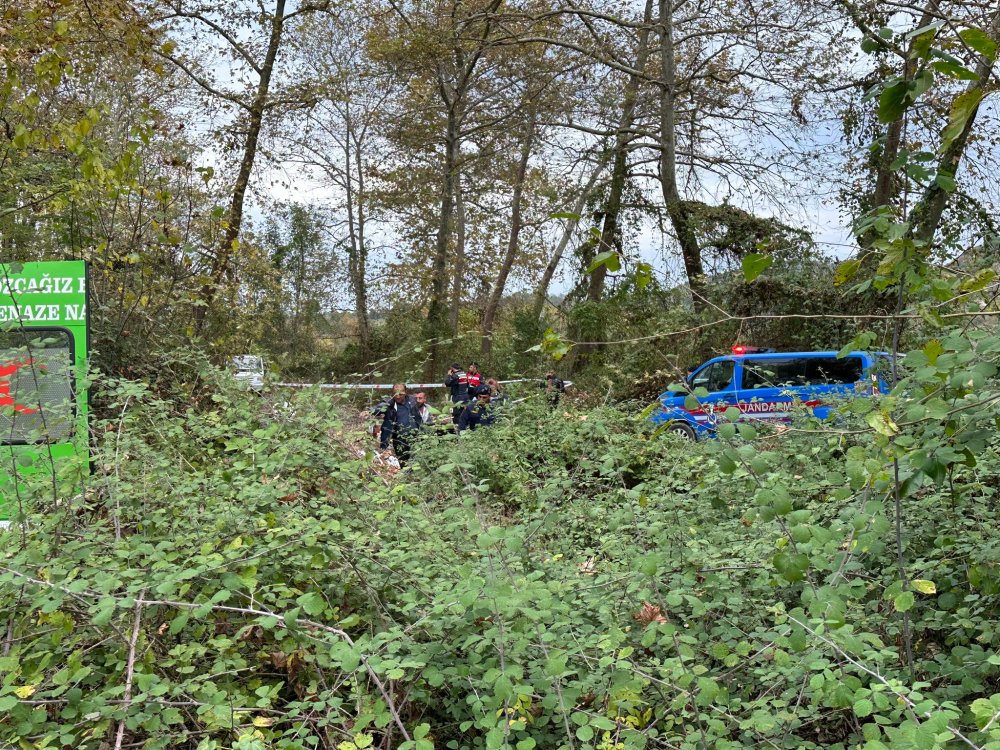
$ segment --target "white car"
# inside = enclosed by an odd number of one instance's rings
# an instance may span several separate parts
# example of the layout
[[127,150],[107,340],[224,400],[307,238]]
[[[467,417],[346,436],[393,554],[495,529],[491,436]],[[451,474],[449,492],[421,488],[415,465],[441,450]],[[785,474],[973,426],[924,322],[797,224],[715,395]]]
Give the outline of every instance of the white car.
[[244,384],[249,388],[255,391],[262,391],[264,387],[264,376],[265,372],[262,358],[255,355],[241,355],[233,358],[232,363],[234,370],[234,376],[237,381]]

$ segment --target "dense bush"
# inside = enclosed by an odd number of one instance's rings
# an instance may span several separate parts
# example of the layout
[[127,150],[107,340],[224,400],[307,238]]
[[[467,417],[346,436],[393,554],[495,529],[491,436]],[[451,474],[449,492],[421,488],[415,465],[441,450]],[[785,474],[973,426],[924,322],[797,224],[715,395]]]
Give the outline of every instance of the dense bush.
[[[191,408],[157,400],[143,387],[125,382],[103,386],[116,418],[97,426],[103,437],[90,487],[71,502],[54,503],[39,485],[29,525],[10,533],[0,561],[0,608],[5,614],[0,739],[39,747],[406,748],[857,747],[925,748],[1000,743],[996,617],[1000,584],[995,497],[1000,469],[995,438],[997,336],[944,336],[907,357],[909,378],[881,402],[857,401],[836,425],[801,424],[784,435],[759,435],[747,425],[724,425],[716,442],[689,444],[649,433],[638,416],[607,407],[584,413],[529,397],[493,430],[420,439],[414,464],[392,479],[345,435],[335,403],[313,392],[281,405],[218,384]],[[895,488],[899,487],[900,544],[896,543]]]

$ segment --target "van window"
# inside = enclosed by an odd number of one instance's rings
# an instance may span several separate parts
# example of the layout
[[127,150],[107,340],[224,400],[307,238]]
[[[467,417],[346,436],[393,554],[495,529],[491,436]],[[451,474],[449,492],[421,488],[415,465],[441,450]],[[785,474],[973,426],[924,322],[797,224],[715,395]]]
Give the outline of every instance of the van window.
[[0,444],[16,444],[44,442],[52,443],[63,442],[71,436],[73,429],[72,341],[69,332],[62,330],[19,329],[11,331],[0,331]]
[[735,366],[734,361],[724,360],[712,364],[698,372],[693,378],[691,382],[692,387],[704,387],[710,392],[716,392],[726,389],[732,382]]
[[742,388],[747,389],[801,386],[805,384],[805,358],[790,358],[785,359],[747,360],[744,363]]
[[846,357],[839,359],[835,357],[824,357],[806,359],[806,379],[808,385],[833,384],[852,384],[861,380],[863,371],[862,361],[860,357]]
[[863,370],[861,357],[847,357],[840,359],[832,357],[803,357],[799,358],[747,360],[744,365],[743,382],[743,389],[766,388],[783,388],[807,386],[855,383],[861,379]]

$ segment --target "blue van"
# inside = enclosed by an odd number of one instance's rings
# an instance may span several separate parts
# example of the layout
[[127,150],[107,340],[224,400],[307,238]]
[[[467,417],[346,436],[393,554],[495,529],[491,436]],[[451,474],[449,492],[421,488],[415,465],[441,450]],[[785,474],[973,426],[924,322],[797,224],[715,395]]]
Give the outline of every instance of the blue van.
[[[743,418],[787,422],[797,407],[803,407],[822,420],[829,415],[833,402],[851,396],[869,397],[888,390],[884,376],[887,355],[880,353],[852,352],[840,358],[837,352],[782,352],[736,345],[733,354],[712,359],[695,369],[688,377],[683,392],[667,391],[658,397],[660,408],[653,411],[650,419],[657,425],[665,425],[666,430],[692,440],[698,440],[712,431],[727,408],[737,407]],[[709,395],[698,398],[699,408],[691,410],[685,408],[685,398],[697,388],[705,388]]]

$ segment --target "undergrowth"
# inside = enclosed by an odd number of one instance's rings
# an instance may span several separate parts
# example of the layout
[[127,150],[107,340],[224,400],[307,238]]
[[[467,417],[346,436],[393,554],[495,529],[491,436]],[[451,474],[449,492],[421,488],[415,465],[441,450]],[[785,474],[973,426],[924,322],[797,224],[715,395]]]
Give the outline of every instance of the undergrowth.
[[[908,393],[854,407],[837,426],[808,425],[784,435],[759,435],[747,425],[723,426],[719,440],[693,444],[649,432],[633,411],[606,407],[584,413],[528,399],[490,430],[420,439],[413,464],[390,481],[342,440],[335,402],[308,392],[281,408],[222,386],[195,409],[159,401],[141,385],[122,381],[102,385],[116,418],[97,426],[102,437],[89,487],[72,501],[53,502],[48,486],[35,487],[28,524],[7,534],[0,559],[0,611],[4,611],[0,740],[26,748],[420,748],[799,748],[1000,746],[996,643],[998,446],[990,433],[971,446],[939,419],[891,420],[904,406],[937,409],[940,387],[966,389],[960,399],[988,399],[954,418],[989,419],[990,397],[940,373],[970,366],[957,339],[942,346],[924,384],[914,375]],[[901,457],[905,498],[902,578],[896,542],[891,456]],[[974,435],[970,421],[957,434]]]

